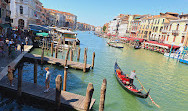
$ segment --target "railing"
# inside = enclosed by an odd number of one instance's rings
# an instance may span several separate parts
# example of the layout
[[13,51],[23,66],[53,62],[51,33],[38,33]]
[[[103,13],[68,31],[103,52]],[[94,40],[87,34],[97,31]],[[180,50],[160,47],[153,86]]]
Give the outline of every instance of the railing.
[[132,30],[130,31],[136,33],[136,30]]
[[179,32],[179,30],[172,30],[173,35],[174,34],[178,34]]

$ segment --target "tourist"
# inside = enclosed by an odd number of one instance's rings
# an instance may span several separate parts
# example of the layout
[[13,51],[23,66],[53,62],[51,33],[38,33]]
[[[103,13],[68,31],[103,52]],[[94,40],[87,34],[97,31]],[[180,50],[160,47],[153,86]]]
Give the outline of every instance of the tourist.
[[26,45],[28,45],[29,38],[27,36],[25,39]]
[[8,47],[9,41],[9,40],[10,39],[6,38],[5,42]]
[[21,45],[21,54],[24,50],[24,42],[22,42]]
[[44,91],[45,93],[50,91],[49,90],[50,84],[49,86],[50,82],[50,78],[51,78],[50,72],[48,67],[44,69],[47,71],[46,76],[45,84],[46,86],[46,90]]
[[13,70],[14,70],[16,69],[11,69],[11,66],[8,66],[8,77],[10,84],[10,86],[15,86],[12,84],[13,76]]
[[136,76],[135,70],[133,70],[132,72],[131,70],[130,81],[130,86],[134,86],[133,85],[134,78],[138,78]]

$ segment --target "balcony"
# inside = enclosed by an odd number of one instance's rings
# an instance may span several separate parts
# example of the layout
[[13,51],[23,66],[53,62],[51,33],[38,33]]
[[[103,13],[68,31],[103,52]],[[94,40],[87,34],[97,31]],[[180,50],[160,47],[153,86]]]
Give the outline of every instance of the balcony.
[[182,34],[182,36],[186,36],[187,35],[187,31],[183,31]]
[[167,34],[168,31],[166,29],[162,29],[161,33],[162,31],[162,34]]
[[131,30],[131,33],[136,33],[138,31],[134,30]]
[[179,35],[179,30],[172,30],[172,35],[176,35],[175,36]]

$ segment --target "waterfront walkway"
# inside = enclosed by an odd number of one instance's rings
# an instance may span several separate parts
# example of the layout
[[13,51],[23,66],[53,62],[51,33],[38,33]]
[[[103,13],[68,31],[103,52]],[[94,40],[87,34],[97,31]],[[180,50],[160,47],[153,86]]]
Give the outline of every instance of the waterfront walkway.
[[[54,88],[50,88],[50,91],[47,93],[42,92],[45,90],[45,86],[41,86],[33,83],[22,81],[22,94],[23,96],[26,95],[30,97],[32,97],[32,99],[37,98],[37,99],[45,101],[53,104],[55,103],[56,89]],[[86,97],[84,96],[79,95],[72,93],[64,91],[61,91],[61,104],[62,106],[66,106],[73,109],[80,110],[84,110],[84,102]],[[6,89],[13,91],[15,94],[17,91],[18,83],[18,79],[14,78],[13,81],[14,86],[13,87],[9,85],[9,81],[7,77],[5,77],[1,80],[0,81],[0,87],[4,89],[2,90],[8,90]],[[95,99],[92,99],[90,105],[90,109],[91,109],[95,102]]]
[[[13,68],[17,67],[16,66],[19,62],[24,56],[26,54],[31,50],[33,46],[31,45],[25,45],[24,48],[24,52],[17,51],[17,54],[15,59],[9,58],[9,57],[5,55],[5,57],[2,57],[0,60],[1,64],[0,67],[1,65],[1,69],[0,72],[1,70],[0,75],[0,80],[5,76],[8,74],[8,67],[9,65]],[[20,47],[18,47],[18,50],[19,50]]]
[[[61,64],[59,65],[64,66],[65,62],[65,60],[51,57],[44,56],[43,60],[48,63],[53,64]],[[84,66],[84,63],[77,62],[71,61],[67,61],[67,64],[69,68],[78,69],[79,70],[83,70]],[[41,60],[41,55],[27,53],[24,57],[26,58],[35,59],[39,61]],[[87,71],[90,70],[91,65],[88,64],[87,63],[86,68]]]

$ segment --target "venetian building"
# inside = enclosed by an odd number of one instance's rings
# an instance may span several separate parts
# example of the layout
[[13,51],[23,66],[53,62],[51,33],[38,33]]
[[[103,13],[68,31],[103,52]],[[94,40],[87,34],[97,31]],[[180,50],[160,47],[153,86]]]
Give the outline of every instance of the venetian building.
[[41,20],[42,3],[38,0],[11,0],[10,5],[11,15],[11,19],[13,19],[12,26],[14,28],[19,29],[17,28],[23,29],[27,29],[29,24],[41,24],[42,21]]
[[188,14],[183,14],[178,16],[181,18],[177,20],[171,20],[168,26],[167,31],[168,31],[167,36],[165,40],[165,43],[170,44],[181,46],[187,46],[188,44]]
[[127,16],[122,17],[120,23],[119,22],[118,32],[118,36],[123,37],[127,36],[126,35],[127,30],[128,32],[128,21],[129,15],[125,15]]
[[11,25],[11,21],[12,21],[10,18],[11,11],[10,10],[10,0],[0,0],[0,34],[4,34],[3,35],[7,33],[9,33]]

